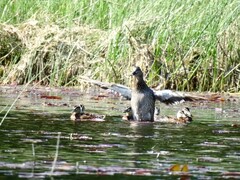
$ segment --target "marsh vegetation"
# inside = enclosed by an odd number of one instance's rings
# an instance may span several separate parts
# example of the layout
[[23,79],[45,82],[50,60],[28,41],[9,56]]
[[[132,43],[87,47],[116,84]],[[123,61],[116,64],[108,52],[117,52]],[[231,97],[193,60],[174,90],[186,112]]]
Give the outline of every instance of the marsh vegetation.
[[22,84],[29,82],[45,85],[63,86],[82,85],[81,76],[86,76],[96,79],[129,85],[128,73],[132,65],[138,65],[144,68],[149,86],[157,86],[161,83],[161,88],[166,88],[191,91],[221,91],[236,92],[240,90],[239,84],[240,78],[240,8],[238,0],[208,1],[197,1],[193,0],[181,1],[170,0],[166,1],[162,0],[158,1],[114,0],[110,1],[102,0],[91,1],[87,0],[50,0],[44,1],[40,0],[28,1],[1,0],[0,5],[1,10],[0,15],[0,77],[1,83],[7,84],[11,83]]

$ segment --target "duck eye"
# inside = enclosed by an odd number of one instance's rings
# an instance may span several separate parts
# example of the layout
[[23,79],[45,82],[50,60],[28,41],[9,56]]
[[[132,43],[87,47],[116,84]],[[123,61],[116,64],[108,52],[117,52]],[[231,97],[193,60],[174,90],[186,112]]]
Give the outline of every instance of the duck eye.
[[135,70],[132,74],[132,75],[136,75],[137,73]]
[[142,70],[138,67],[137,67],[132,74],[133,75],[139,74],[141,71]]

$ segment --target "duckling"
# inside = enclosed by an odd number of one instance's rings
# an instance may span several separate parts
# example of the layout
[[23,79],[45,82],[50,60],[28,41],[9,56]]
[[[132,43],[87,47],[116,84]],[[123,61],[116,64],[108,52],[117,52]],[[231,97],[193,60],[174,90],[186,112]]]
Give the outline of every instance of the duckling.
[[132,74],[134,78],[134,80],[131,97],[131,107],[133,116],[133,120],[140,121],[148,121],[152,122],[154,121],[155,101],[155,96],[153,90],[149,88],[143,78],[143,73],[139,67],[136,67]]
[[[127,120],[132,121],[133,119],[133,115],[132,108],[130,107],[126,107],[128,108],[123,111],[125,114],[126,115],[123,115],[122,119],[125,120]],[[160,109],[157,107],[155,107],[154,115],[156,116],[160,114]]]
[[80,120],[81,115],[85,114],[84,113],[85,108],[84,105],[80,105],[78,106],[74,106],[74,108],[70,117],[71,120],[76,121]]
[[71,120],[76,121],[104,121],[105,116],[104,115],[92,114],[83,112],[85,111],[85,107],[84,105],[80,105],[78,106],[74,106],[74,109],[70,117]]
[[122,119],[125,120],[130,120],[128,121],[133,120],[133,116],[131,107],[129,107],[122,112],[126,114],[122,116]]
[[183,108],[183,109],[178,111],[176,117],[166,116],[158,118],[155,120],[158,122],[172,123],[179,124],[183,124],[187,123],[192,122],[192,115],[189,108],[187,107]]

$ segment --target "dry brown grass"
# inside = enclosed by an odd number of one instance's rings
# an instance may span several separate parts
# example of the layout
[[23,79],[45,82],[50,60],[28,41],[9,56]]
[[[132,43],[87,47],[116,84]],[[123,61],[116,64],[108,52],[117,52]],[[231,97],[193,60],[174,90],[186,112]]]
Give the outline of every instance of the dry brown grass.
[[[32,77],[36,77],[35,81],[44,79],[42,77],[48,77],[40,83],[48,84],[51,78],[56,79],[55,83],[63,84],[68,82],[72,77],[87,71],[89,66],[94,62],[88,61],[94,54],[94,50],[99,42],[100,37],[104,37],[104,32],[88,27],[61,28],[56,25],[51,25],[43,26],[39,25],[37,21],[28,21],[28,22],[18,26],[14,26],[2,24],[0,29],[4,32],[2,35],[6,43],[9,43],[8,49],[4,49],[4,47],[0,46],[2,52],[5,50],[6,54],[5,56],[1,56],[5,65],[10,64],[12,65],[4,67],[4,71],[5,77],[3,81],[4,84],[9,83],[14,83],[21,84],[29,81]],[[16,56],[16,53],[20,54],[19,58],[16,62],[12,62],[12,56]],[[60,76],[65,77],[62,80]]]
[[44,25],[35,20],[28,20],[27,22],[16,26],[4,24],[0,25],[1,34],[0,37],[2,41],[0,47],[1,62],[0,75],[2,76],[1,83],[6,84],[23,84],[29,82],[39,83],[45,85],[49,84],[54,86],[71,85],[82,85],[81,76],[85,76],[104,81],[123,83],[128,86],[131,81],[129,77],[131,66],[136,65],[141,66],[146,75],[146,78],[151,86],[157,86],[160,88],[166,88],[186,90],[191,91],[195,90],[226,91],[230,91],[234,92],[239,90],[239,75],[240,63],[239,38],[238,24],[234,23],[228,28],[216,35],[218,45],[214,44],[207,49],[203,46],[190,46],[187,52],[184,48],[185,45],[175,44],[174,36],[170,38],[162,44],[150,43],[134,34],[142,24],[134,24],[134,22],[125,22],[125,26],[109,30],[102,30],[86,26],[75,25],[70,27],[65,28],[55,24]]

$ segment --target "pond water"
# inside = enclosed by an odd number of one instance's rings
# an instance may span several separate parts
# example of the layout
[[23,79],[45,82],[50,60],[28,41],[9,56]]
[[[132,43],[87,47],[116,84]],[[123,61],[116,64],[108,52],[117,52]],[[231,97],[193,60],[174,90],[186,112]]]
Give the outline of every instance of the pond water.
[[[0,178],[9,179],[82,179],[187,179],[207,179],[240,178],[240,112],[238,96],[235,101],[191,102],[168,106],[157,102],[157,106],[161,107],[161,114],[168,115],[175,115],[178,110],[186,106],[190,107],[193,117],[193,122],[186,125],[156,123],[130,123],[122,120],[121,116],[124,109],[129,105],[128,101],[118,97],[111,93],[100,94],[98,89],[93,89],[89,92],[66,88],[57,89],[29,87],[20,94],[21,87],[0,87],[0,114],[2,122],[0,129]],[[73,106],[81,103],[85,105],[87,112],[105,114],[106,122],[82,122],[74,123],[69,118]],[[6,118],[2,119],[9,108],[17,98],[16,102],[12,107]],[[173,167],[181,167],[177,170]]]

